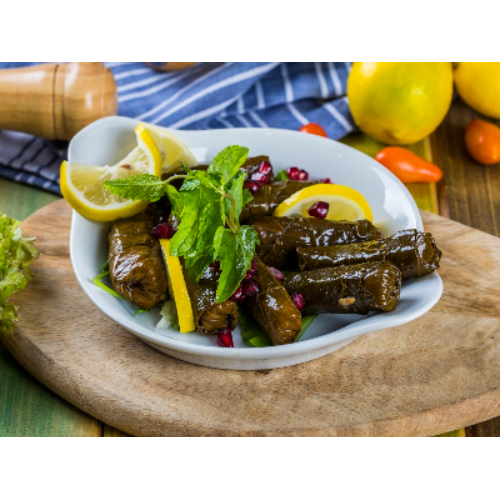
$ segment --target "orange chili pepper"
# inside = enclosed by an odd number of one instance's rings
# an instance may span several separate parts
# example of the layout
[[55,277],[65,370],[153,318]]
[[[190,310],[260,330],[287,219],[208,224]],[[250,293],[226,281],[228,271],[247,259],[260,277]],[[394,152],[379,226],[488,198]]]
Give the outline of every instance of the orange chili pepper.
[[442,172],[440,168],[417,155],[411,151],[401,147],[392,146],[382,149],[374,158],[389,170],[404,183],[410,183],[414,182],[429,183],[438,182],[442,177]]
[[500,128],[493,124],[479,119],[474,119],[467,126],[465,134],[465,141],[467,149],[472,158],[483,165],[492,165],[500,162]]
[[300,128],[299,131],[320,136],[327,138],[328,136],[325,130],[319,124],[313,123],[308,123]]

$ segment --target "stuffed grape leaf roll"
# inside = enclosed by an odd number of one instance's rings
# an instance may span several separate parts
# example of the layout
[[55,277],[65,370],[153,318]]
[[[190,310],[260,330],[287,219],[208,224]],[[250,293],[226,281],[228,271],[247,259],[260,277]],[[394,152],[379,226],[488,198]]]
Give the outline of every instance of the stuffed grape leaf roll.
[[439,268],[441,252],[437,247],[433,237],[430,233],[426,233],[413,229],[400,231],[388,238],[380,240],[318,248],[304,247],[297,248],[297,252],[300,269],[304,271],[344,265],[351,265],[366,262],[387,261],[400,269],[403,279],[407,279],[427,275]]
[[[231,300],[227,300],[221,303],[216,303],[216,293],[220,272],[213,268],[209,267],[203,274],[198,283],[194,283],[190,281],[186,270],[184,268],[184,276],[193,311],[194,320],[198,331],[207,335],[216,334],[218,330],[228,328],[232,330],[236,327],[238,320],[238,310],[236,302]],[[179,310],[179,314],[183,313]]]
[[240,216],[241,221],[250,221],[272,214],[279,204],[300,190],[317,183],[313,181],[281,181],[262,186],[260,190],[254,195],[253,199],[248,202],[243,209]]
[[253,277],[261,284],[261,289],[259,293],[246,299],[249,308],[254,318],[275,345],[287,344],[293,342],[301,330],[302,324],[302,319],[301,314],[291,299],[282,283],[275,278],[267,268],[260,258],[256,255],[254,259],[257,267],[257,274]]
[[373,240],[383,238],[380,230],[367,220],[349,221],[333,221],[314,218],[291,218],[266,216],[255,221],[252,225],[258,234],[260,243],[256,251],[265,264],[282,269],[292,269],[298,267],[296,248],[300,246],[305,247],[309,246],[313,247],[326,246]]
[[151,236],[151,230],[157,222],[154,209],[150,208],[132,217],[113,222],[108,238],[109,244],[109,266],[112,283],[116,291],[122,296],[140,309],[149,310],[167,297],[167,286],[166,273],[159,242]]
[[301,293],[305,302],[304,315],[314,315],[324,313],[340,313],[367,314],[373,310],[394,311],[399,301],[401,285],[401,273],[398,268],[387,262],[379,262],[320,269],[290,274],[285,279],[284,284],[288,293]]

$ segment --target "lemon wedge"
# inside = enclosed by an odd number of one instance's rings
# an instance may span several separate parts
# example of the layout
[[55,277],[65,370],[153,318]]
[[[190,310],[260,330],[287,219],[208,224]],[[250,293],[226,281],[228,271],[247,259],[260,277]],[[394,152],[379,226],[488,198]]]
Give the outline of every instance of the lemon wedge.
[[355,220],[366,219],[373,222],[373,215],[370,207],[365,198],[358,191],[346,186],[330,184],[317,184],[305,188],[299,191],[281,203],[275,210],[273,215],[279,217],[310,217],[308,210],[317,202],[321,201],[329,204],[329,208],[326,217],[327,220]]
[[180,333],[187,333],[195,330],[195,325],[192,307],[183,273],[181,264],[178,257],[170,255],[170,240],[166,239],[159,239],[165,263],[167,275],[167,281],[170,294],[174,299],[179,321]]
[[199,163],[186,145],[176,137],[159,127],[144,123],[142,124],[153,138],[161,151],[162,157],[162,170],[164,174],[176,170],[181,166],[181,162],[187,166],[193,166]]
[[162,155],[154,139],[141,123],[135,130],[138,145],[123,159],[112,166],[87,166],[66,161],[62,162],[60,174],[60,183],[63,196],[76,211],[89,219],[97,221],[111,221],[132,216],[144,209],[150,203],[146,201],[140,201],[126,200],[114,195],[104,187],[104,182],[109,180],[122,179],[143,174],[150,174],[160,177],[162,172]]

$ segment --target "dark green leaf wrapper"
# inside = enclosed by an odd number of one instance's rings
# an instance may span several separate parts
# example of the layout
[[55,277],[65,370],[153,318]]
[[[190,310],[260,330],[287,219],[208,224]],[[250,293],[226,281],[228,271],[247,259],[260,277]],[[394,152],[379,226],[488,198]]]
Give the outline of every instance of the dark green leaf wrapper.
[[314,181],[285,181],[283,182],[275,182],[271,184],[264,185],[244,207],[240,216],[240,221],[250,221],[272,214],[278,205],[297,192],[307,187],[318,183]]
[[300,332],[302,327],[302,321],[301,314],[293,302],[282,284],[270,273],[265,265],[257,255],[254,258],[257,268],[257,274],[253,277],[261,284],[261,291],[257,294],[245,300],[255,320],[270,338],[274,345],[278,345],[287,344],[293,342]]
[[[264,161],[270,163],[269,157],[264,155],[253,157],[248,157],[240,168],[246,172],[246,179],[250,179],[253,174],[259,172],[260,164]],[[269,174],[271,182],[275,181],[274,180],[274,174],[272,170]]]
[[344,265],[351,265],[366,262],[387,261],[400,269],[403,279],[413,278],[429,274],[439,268],[441,252],[437,247],[434,239],[430,233],[425,233],[413,229],[400,231],[388,238],[382,240],[334,246],[313,248],[309,247],[298,247],[297,252],[300,269],[304,271]]
[[238,322],[238,310],[236,302],[230,300],[226,300],[221,303],[216,303],[216,296],[218,281],[220,274],[209,267],[203,274],[197,284],[193,282],[189,279],[187,271],[183,268],[187,288],[190,299],[192,305],[195,324],[198,331],[207,335],[215,334],[219,330],[226,328],[234,329]]
[[109,267],[112,283],[116,291],[123,297],[141,309],[148,310],[167,298],[167,285],[165,269],[159,242],[151,236],[151,230],[157,222],[154,209],[149,209],[127,219],[119,220],[112,223],[111,230],[108,237],[109,245]]
[[325,313],[358,314],[364,315],[376,310],[393,311],[396,307],[399,301],[401,285],[401,273],[398,268],[387,262],[376,262],[316,270],[290,274],[285,278],[284,285],[288,293],[301,293],[305,301],[304,315],[313,315]]
[[257,253],[265,264],[281,269],[298,268],[298,262],[296,248],[300,246],[307,247],[327,246],[373,240],[382,238],[382,232],[367,220],[351,221],[331,221],[312,218],[281,218],[268,216],[257,220],[252,225],[259,237],[260,244],[257,248]]

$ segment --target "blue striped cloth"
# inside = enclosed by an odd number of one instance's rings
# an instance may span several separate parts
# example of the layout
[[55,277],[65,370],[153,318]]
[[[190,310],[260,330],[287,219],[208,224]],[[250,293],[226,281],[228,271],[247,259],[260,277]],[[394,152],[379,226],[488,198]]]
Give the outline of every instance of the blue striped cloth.
[[[338,139],[355,129],[349,112],[346,94],[346,85],[350,63],[199,63],[183,71],[168,73],[158,72],[141,63],[124,63],[105,63],[113,72],[118,87],[119,105],[118,114],[175,129],[208,129],[242,127],[270,127],[296,130],[309,122],[319,123],[327,131],[329,138]],[[0,130],[0,176],[39,187],[60,194],[59,183],[59,167],[62,160],[66,158],[67,144],[43,139],[17,132]],[[0,63],[0,68],[24,66],[36,63]]]

